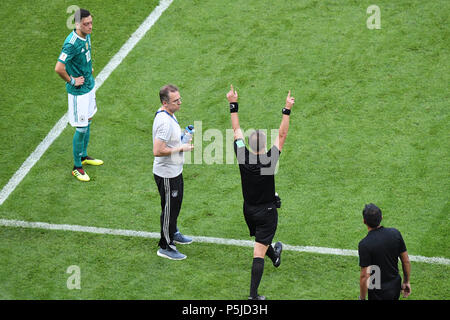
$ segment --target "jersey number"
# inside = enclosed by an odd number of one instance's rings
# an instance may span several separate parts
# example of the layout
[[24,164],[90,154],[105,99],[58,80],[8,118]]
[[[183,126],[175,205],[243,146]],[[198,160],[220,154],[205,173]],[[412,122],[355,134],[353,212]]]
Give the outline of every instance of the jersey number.
[[91,60],[90,51],[88,51],[85,53],[86,57],[86,61],[89,62]]

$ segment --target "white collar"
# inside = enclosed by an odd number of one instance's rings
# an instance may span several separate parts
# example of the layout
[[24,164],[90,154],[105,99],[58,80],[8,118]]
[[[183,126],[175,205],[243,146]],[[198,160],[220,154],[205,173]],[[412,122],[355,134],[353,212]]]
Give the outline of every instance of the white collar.
[[87,34],[85,39],[81,37],[77,34],[76,29],[74,29],[73,32],[76,36],[77,37],[79,37],[77,38],[83,41],[87,41],[87,36],[88,36]]

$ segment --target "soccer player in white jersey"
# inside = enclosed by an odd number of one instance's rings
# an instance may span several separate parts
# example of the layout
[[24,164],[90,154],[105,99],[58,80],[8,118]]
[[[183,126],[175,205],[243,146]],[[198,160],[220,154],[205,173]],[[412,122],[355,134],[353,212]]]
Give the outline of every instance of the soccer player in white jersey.
[[95,83],[93,72],[91,56],[91,45],[92,17],[89,11],[84,9],[78,9],[75,14],[76,29],[71,32],[65,40],[59,57],[55,67],[55,72],[59,74],[61,78],[66,81],[66,88],[68,95],[68,114],[69,122],[76,130],[73,139],[73,148],[74,166],[71,174],[81,181],[90,181],[89,177],[82,166],[86,164],[91,165],[103,165],[102,160],[92,158],[87,155],[87,148],[90,136],[90,128],[91,120],[97,110],[94,87]]

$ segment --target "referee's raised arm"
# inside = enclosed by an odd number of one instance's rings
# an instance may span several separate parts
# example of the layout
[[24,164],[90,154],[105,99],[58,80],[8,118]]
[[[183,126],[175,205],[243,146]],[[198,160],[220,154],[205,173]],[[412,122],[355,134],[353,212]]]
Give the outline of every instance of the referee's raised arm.
[[284,143],[286,139],[289,127],[289,118],[291,111],[291,109],[295,102],[295,98],[291,96],[291,91],[289,90],[286,100],[285,106],[282,110],[282,120],[279,129],[278,135],[275,141],[274,145],[281,151],[283,147]]
[[229,102],[231,120],[232,126],[234,133],[234,140],[240,139],[244,139],[242,132],[240,128],[238,114],[238,95],[236,91],[234,90],[233,85],[230,86],[230,90],[226,95]]

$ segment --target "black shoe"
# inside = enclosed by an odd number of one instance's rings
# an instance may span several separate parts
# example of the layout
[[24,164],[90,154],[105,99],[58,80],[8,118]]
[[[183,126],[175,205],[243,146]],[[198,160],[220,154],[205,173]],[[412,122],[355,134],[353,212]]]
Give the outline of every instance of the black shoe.
[[282,244],[282,243],[278,241],[274,246],[274,250],[277,258],[275,260],[273,263],[274,266],[278,268],[280,266],[281,262]]
[[266,297],[265,296],[257,295],[258,296],[254,297],[249,296],[248,299],[249,300],[266,300]]

